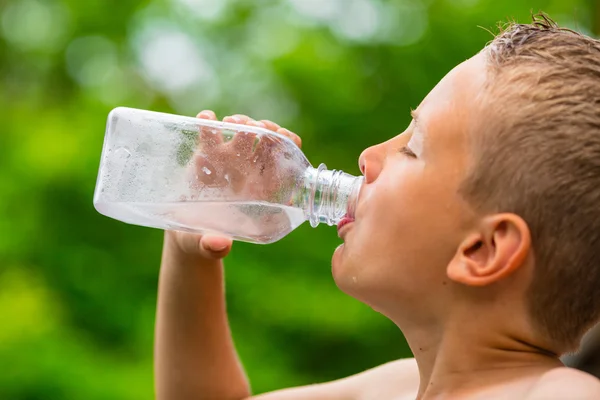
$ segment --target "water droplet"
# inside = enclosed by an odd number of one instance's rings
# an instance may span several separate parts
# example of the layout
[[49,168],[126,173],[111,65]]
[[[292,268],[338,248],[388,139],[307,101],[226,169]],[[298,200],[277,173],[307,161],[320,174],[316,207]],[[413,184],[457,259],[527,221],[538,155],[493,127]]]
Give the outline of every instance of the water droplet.
[[253,158],[253,163],[256,163],[258,159],[258,156],[255,156],[254,160]]
[[228,182],[230,182],[230,179],[228,174],[226,173],[224,176],[225,180]]
[[116,150],[115,151],[115,156],[122,158],[129,158],[131,155],[131,153],[127,147],[121,147]]
[[236,156],[239,157],[240,155],[240,153],[237,153]]
[[213,172],[211,170],[206,167],[203,167],[202,170],[205,174],[209,175]]

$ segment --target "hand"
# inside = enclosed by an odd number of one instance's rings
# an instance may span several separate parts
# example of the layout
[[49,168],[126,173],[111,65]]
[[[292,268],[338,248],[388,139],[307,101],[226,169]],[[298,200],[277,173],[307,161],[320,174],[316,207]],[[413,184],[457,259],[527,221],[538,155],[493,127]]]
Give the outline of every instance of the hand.
[[[202,169],[207,167],[205,158],[201,156],[195,156],[193,174],[202,178],[201,184],[209,186],[216,186],[228,184],[238,185],[235,190],[240,191],[249,177],[240,177],[235,164],[248,163],[248,157],[258,160],[256,164],[260,167],[259,173],[272,173],[268,162],[271,158],[269,152],[269,141],[265,141],[254,149],[253,143],[255,139],[255,135],[243,132],[237,135],[230,142],[224,143],[221,136],[201,129],[202,143],[209,143],[212,154],[219,154],[215,158],[227,159],[222,165],[227,165],[230,182],[222,182],[223,172],[219,174],[213,165],[211,176],[203,173]],[[227,237],[215,235],[200,235],[177,231],[165,231],[165,245],[167,249],[174,249],[184,255],[207,260],[219,260],[223,258],[230,252],[232,245],[232,240]],[[267,120],[257,121],[247,116],[238,114],[226,117],[222,121],[264,128],[290,138],[297,146],[301,148],[301,140],[299,136],[271,121]],[[215,113],[209,110],[205,110],[198,114],[196,118],[213,120],[217,120]],[[232,160],[233,152],[239,161],[237,163]]]
[[230,252],[232,245],[232,239],[224,236],[212,235],[203,235],[195,234],[179,231],[165,231],[165,236],[164,243],[165,251],[174,252],[189,259],[204,261],[210,261],[219,260],[225,257]]
[[[194,192],[191,199],[206,198],[206,193],[201,193],[204,189],[219,188],[219,195],[223,195],[223,190],[227,191],[229,200],[236,198],[251,199],[255,201],[270,201],[271,197],[281,186],[286,171],[277,165],[282,157],[292,157],[290,152],[281,153],[281,149],[290,149],[282,144],[280,137],[268,135],[260,136],[252,132],[239,131],[231,138],[231,131],[221,130],[209,127],[201,127],[199,134],[199,145],[194,154],[192,169],[190,175],[190,185]],[[300,148],[301,140],[297,135],[269,120],[257,121],[245,115],[238,114],[222,119],[225,122],[264,128],[289,138]],[[207,110],[198,114],[198,118],[213,120],[217,119],[214,112]]]
[[[287,137],[293,141],[297,146],[301,148],[302,144],[300,137],[294,133],[269,120],[263,120],[257,121],[245,115],[239,114],[223,118],[223,121],[226,122],[259,127],[267,129]],[[205,110],[198,114],[197,118],[217,120],[215,113],[209,110]]]

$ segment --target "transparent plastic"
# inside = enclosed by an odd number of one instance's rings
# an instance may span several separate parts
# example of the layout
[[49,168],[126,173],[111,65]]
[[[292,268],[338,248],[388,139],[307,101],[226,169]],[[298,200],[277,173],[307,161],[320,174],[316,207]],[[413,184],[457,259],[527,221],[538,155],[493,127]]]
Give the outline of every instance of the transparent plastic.
[[113,110],[109,115],[94,197],[94,206],[101,214],[127,223],[169,230],[178,230],[197,233],[216,233],[229,236],[236,240],[257,243],[272,243],[282,238],[307,220],[315,227],[322,222],[333,226],[344,218],[352,219],[363,179],[340,171],[326,169],[324,163],[314,169],[301,150],[289,138],[262,128],[120,107]]

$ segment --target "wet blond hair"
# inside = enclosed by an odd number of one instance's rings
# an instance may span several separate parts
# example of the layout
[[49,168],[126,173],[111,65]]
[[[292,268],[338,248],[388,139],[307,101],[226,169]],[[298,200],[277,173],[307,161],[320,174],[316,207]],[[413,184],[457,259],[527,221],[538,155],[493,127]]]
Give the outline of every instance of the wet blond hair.
[[478,139],[473,141],[474,164],[461,189],[462,195],[480,212],[514,212],[525,220],[531,230],[535,272],[527,300],[532,322],[546,337],[566,351],[577,349],[581,337],[600,317],[600,41],[559,26],[544,14],[536,14],[531,24],[509,23],[483,51],[487,59],[489,74],[478,120],[472,127]]

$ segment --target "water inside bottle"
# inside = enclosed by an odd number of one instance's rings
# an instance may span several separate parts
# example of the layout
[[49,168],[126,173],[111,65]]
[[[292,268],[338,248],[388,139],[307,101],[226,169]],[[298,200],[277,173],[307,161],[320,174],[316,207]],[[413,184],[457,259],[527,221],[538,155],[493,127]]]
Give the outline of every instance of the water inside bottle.
[[[165,229],[172,229],[204,234],[213,233],[229,236],[234,239],[248,242],[265,244],[274,242],[282,238],[301,224],[306,220],[303,210],[299,208],[264,202],[221,202],[187,201],[168,203],[141,203],[125,202],[97,204],[99,211],[112,215],[128,223]],[[158,225],[158,220],[163,225]]]

